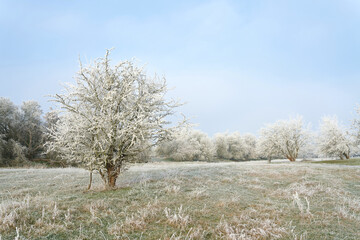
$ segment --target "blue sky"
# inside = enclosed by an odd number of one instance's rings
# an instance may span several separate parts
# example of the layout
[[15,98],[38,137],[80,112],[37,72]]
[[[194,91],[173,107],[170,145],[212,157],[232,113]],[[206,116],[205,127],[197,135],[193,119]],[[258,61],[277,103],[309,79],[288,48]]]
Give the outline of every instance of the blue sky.
[[136,57],[141,64],[147,64],[148,74],[157,73],[166,77],[169,86],[174,88],[169,95],[188,103],[179,110],[199,124],[198,128],[210,134],[227,130],[256,133],[264,124],[299,114],[316,129],[320,118],[325,115],[337,115],[342,122],[348,125],[354,116],[355,105],[359,103],[360,73],[360,0],[262,1],[258,0],[240,1],[221,0],[203,1],[59,1],[8,1],[0,0],[0,96],[9,98],[18,105],[27,100],[37,100],[46,112],[51,105],[46,95],[61,92],[61,82],[70,82],[78,69],[78,55],[85,62],[104,55],[106,49],[115,48],[112,54],[113,62]]

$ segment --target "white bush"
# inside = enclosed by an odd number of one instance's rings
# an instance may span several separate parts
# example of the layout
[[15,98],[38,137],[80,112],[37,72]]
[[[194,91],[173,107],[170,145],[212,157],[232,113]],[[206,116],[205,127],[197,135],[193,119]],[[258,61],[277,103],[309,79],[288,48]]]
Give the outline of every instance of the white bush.
[[198,130],[184,129],[174,134],[172,140],[164,142],[157,147],[156,152],[159,156],[171,158],[178,161],[195,160],[210,160],[214,154],[214,150],[212,142],[208,135]]
[[238,132],[230,133],[220,133],[216,134],[214,140],[215,144],[215,148],[216,154],[218,158],[226,159],[239,160],[245,160],[252,159],[256,158],[256,141],[257,141],[255,136],[251,134],[246,134],[242,136]]

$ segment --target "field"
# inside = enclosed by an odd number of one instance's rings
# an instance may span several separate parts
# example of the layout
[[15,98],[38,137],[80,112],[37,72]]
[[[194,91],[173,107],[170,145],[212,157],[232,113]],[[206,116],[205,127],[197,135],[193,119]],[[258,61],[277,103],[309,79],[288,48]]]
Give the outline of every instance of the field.
[[333,164],[291,163],[281,163],[271,164],[259,161],[253,162],[201,163],[197,162],[179,163],[163,162],[134,165],[118,179],[118,189],[111,191],[103,191],[99,177],[95,175],[92,191],[85,192],[88,181],[88,172],[77,168],[54,169],[0,169],[0,239],[360,239],[360,167]]

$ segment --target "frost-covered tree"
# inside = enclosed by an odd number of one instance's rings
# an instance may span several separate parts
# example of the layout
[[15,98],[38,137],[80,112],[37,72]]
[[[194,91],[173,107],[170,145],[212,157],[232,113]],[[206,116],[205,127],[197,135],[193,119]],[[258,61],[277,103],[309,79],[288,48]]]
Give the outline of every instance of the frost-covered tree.
[[353,120],[352,127],[354,139],[356,147],[358,148],[360,144],[360,106],[359,104],[356,108],[357,117]]
[[239,132],[235,132],[231,133],[217,133],[215,136],[215,150],[218,158],[236,160],[245,160],[252,159],[256,158],[256,138],[254,135],[250,134],[241,135]]
[[17,138],[18,134],[19,118],[19,113],[18,109],[9,99],[5,98],[0,98],[0,139],[1,137],[0,146],[1,150],[0,159],[0,165],[10,165],[11,160],[15,159],[17,155],[15,149],[16,145],[18,145]]
[[11,138],[14,138],[17,134],[16,132],[19,120],[19,112],[17,106],[14,105],[9,99],[0,97],[0,134],[3,135],[4,139],[7,140]]
[[298,117],[287,120],[280,120],[272,124],[269,124],[265,127],[260,130],[260,134],[258,145],[258,150],[260,155],[266,157],[270,159],[275,156],[281,156],[286,158],[291,161],[295,161],[299,154],[302,149],[306,146],[309,135],[309,131],[307,127],[306,129],[303,122],[302,117],[298,116]]
[[256,150],[257,144],[257,138],[252,134],[248,133],[244,135],[243,134],[242,139],[244,147],[244,151],[243,156],[245,160],[254,159],[258,158],[257,153],[257,148]]
[[[45,141],[47,141],[51,140],[50,135],[51,137],[51,130],[56,128],[56,124],[57,124],[60,118],[59,117],[59,112],[52,109],[50,109],[50,111],[45,114],[44,117],[44,129]],[[55,151],[47,151],[46,154],[46,158],[52,160],[58,160],[58,153]],[[60,160],[62,165],[64,165],[63,161]]]
[[5,135],[1,134],[0,135],[0,167],[3,163],[3,154],[4,148],[6,145],[6,141],[4,139]]
[[59,115],[58,111],[57,111],[50,109],[50,111],[45,114],[44,117],[45,122],[44,123],[46,129],[52,129],[55,125],[56,127],[56,125],[59,120]]
[[230,159],[237,160],[239,160],[244,159],[244,155],[243,157],[245,151],[244,146],[240,133],[236,132],[233,133],[228,135],[227,134],[228,152],[229,156],[230,154]]
[[174,108],[180,105],[176,102],[165,100],[167,89],[165,79],[153,78],[146,76],[144,69],[135,65],[133,61],[123,61],[113,67],[110,63],[108,50],[104,58],[99,58],[91,65],[84,67],[80,64],[80,69],[76,77],[76,85],[67,85],[64,93],[54,96],[54,100],[59,103],[63,110],[60,119],[50,133],[50,140],[47,144],[49,151],[55,151],[59,153],[61,158],[70,161],[79,163],[90,171],[97,170],[104,181],[105,186],[111,188],[115,187],[117,178],[126,163],[138,159],[141,154],[153,145],[164,139],[173,128],[167,127],[169,123],[165,118],[174,113]]
[[22,104],[20,111],[20,117],[18,139],[21,144],[26,147],[25,154],[28,159],[32,159],[38,156],[43,151],[44,137],[44,132],[43,123],[41,118],[42,112],[40,105],[35,101],[27,101]]
[[318,149],[320,153],[326,156],[335,156],[340,157],[341,160],[345,158],[349,160],[351,151],[354,146],[354,142],[348,130],[343,125],[339,124],[338,120],[336,116],[330,117],[326,116],[322,118],[320,125],[320,130],[318,138]]
[[206,160],[210,160],[214,155],[214,151],[213,144],[211,140],[208,135],[198,130],[188,129],[186,128],[173,134],[172,139],[164,142],[157,147],[156,152],[159,156],[164,157],[171,158],[177,161],[183,161]]
[[34,101],[28,101],[23,103],[20,109],[8,99],[4,98],[0,98],[0,135],[1,139],[0,144],[1,151],[0,158],[1,159],[0,164],[7,165],[18,164],[25,160],[26,158],[30,160],[36,156],[40,156],[43,150],[44,131],[43,124],[41,117],[42,112],[38,103]]
[[229,150],[228,135],[230,134],[226,133],[216,133],[214,137],[214,142],[216,155],[218,158],[227,159],[231,159],[232,157],[232,156]]

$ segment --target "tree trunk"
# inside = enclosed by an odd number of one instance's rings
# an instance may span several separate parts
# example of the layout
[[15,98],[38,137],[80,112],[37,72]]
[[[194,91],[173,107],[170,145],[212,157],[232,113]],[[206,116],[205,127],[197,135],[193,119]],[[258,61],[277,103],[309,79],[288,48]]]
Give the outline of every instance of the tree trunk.
[[90,190],[92,183],[92,171],[90,171],[89,180],[89,184],[87,190]]
[[296,159],[294,157],[290,156],[286,158],[288,158],[288,160],[290,160],[291,162],[295,162]]
[[108,165],[106,169],[107,170],[106,183],[106,188],[110,189],[114,189],[116,186],[116,181],[121,169],[120,167],[116,167],[112,165]]
[[269,155],[268,159],[268,163],[271,163],[271,157]]
[[114,189],[116,186],[116,181],[121,171],[122,167],[122,161],[120,164],[114,165],[111,163],[107,163],[105,167],[105,169],[98,169],[98,171],[104,183],[105,188],[108,189]]
[[117,176],[109,176],[108,183],[108,187],[111,189],[115,188],[116,184]]
[[350,155],[346,153],[344,153],[344,157],[345,155],[346,159],[349,159],[350,157]]

